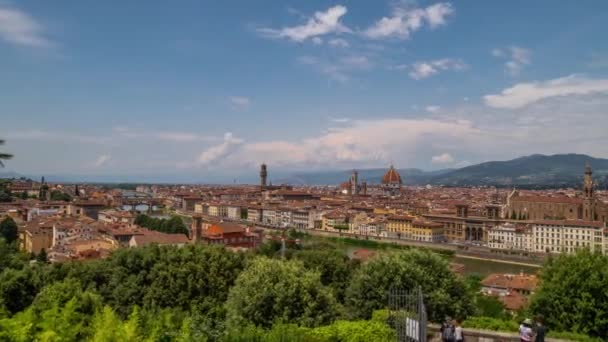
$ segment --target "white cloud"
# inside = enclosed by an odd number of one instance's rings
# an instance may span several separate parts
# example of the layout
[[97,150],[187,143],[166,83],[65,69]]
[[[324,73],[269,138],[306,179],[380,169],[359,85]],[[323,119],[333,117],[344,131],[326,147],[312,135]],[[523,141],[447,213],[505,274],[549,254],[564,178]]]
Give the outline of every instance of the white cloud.
[[348,67],[358,69],[368,69],[372,65],[369,59],[365,56],[348,56],[340,59],[342,63],[343,64]]
[[502,49],[498,48],[495,48],[491,50],[492,55],[496,57],[503,57],[504,55],[504,53]]
[[313,17],[309,18],[305,24],[291,27],[285,27],[281,29],[264,28],[257,30],[263,35],[272,38],[286,38],[297,42],[301,42],[307,39],[332,33],[346,33],[351,31],[340,22],[340,18],[347,13],[347,8],[341,5],[337,5],[328,9],[324,12],[319,11],[315,13]]
[[231,105],[233,109],[242,110],[247,109],[249,108],[251,104],[251,100],[247,97],[237,96],[233,96],[229,98]]
[[322,45],[323,43],[323,39],[322,39],[318,37],[314,37],[310,40],[314,43],[312,44],[318,45]]
[[344,83],[348,82],[351,78],[350,73],[358,71],[369,70],[374,66],[367,56],[358,56],[352,55],[343,57],[330,61],[326,60],[322,60],[316,57],[310,56],[302,56],[298,58],[298,61],[303,64],[312,66],[321,73],[328,76],[332,80]]
[[508,74],[512,76],[516,76],[520,74],[521,70],[527,65],[531,64],[531,54],[530,50],[522,47],[515,46],[511,46],[505,49],[496,48],[491,51],[492,55],[499,58],[508,59],[504,64],[506,70]]
[[431,162],[434,164],[449,164],[454,162],[455,161],[453,157],[448,153],[443,153],[439,155],[437,155],[432,157]]
[[347,117],[341,117],[337,118],[330,118],[331,121],[335,123],[346,123],[351,121],[351,119]]
[[164,140],[176,142],[189,142],[201,140],[205,140],[209,139],[193,133],[185,132],[158,132],[157,135],[159,139]]
[[0,5],[0,38],[12,44],[31,47],[46,47],[51,46],[51,42],[43,36],[44,28],[36,20],[26,13],[18,9],[9,7],[5,5]]
[[234,137],[232,133],[228,132],[224,134],[224,141],[220,144],[212,146],[207,149],[200,154],[197,159],[195,164],[199,166],[206,166],[210,164],[220,160],[231,153],[235,148],[243,142],[241,139]]
[[102,154],[97,158],[93,164],[93,166],[97,168],[101,167],[105,165],[111,160],[111,156],[108,154]]
[[436,113],[440,111],[441,107],[436,105],[430,105],[426,107],[425,106],[426,111],[433,113]]
[[350,46],[348,42],[345,40],[341,38],[336,38],[329,40],[329,45],[333,47],[346,48],[347,48]]
[[52,131],[36,129],[28,129],[30,130],[18,131],[11,131],[4,135],[7,139],[14,140],[26,140],[49,141],[75,142],[78,143],[103,144],[111,142],[111,138],[104,136],[82,135],[58,131]]
[[222,144],[208,149],[199,159],[199,166],[203,162],[210,165],[209,159],[219,167],[253,167],[263,160],[275,167],[304,167],[308,168],[334,166],[366,165],[371,166],[386,163],[391,160],[405,155],[410,156],[417,153],[434,143],[443,143],[450,146],[457,142],[464,145],[473,144],[472,140],[479,141],[480,132],[467,121],[456,121],[421,119],[381,119],[377,120],[354,120],[329,130],[319,135],[299,140],[279,140],[248,142],[240,141],[229,148]]
[[578,75],[573,75],[541,82],[519,83],[509,88],[505,89],[499,94],[494,94],[483,96],[485,104],[491,107],[514,109],[521,108],[533,103],[549,98],[572,95],[585,95],[597,93],[608,93],[608,79],[591,79]]
[[465,69],[467,66],[462,60],[458,59],[445,58],[443,59],[428,61],[422,61],[412,64],[411,69],[409,76],[414,79],[419,80],[432,76],[440,72],[440,71],[451,70],[459,71]]
[[380,39],[393,37],[403,39],[409,38],[412,33],[422,28],[425,23],[431,28],[435,28],[446,23],[446,18],[454,12],[451,3],[439,3],[423,8],[403,8],[401,7],[395,8],[391,17],[383,17],[372,26],[365,30],[363,33],[366,37],[373,39]]

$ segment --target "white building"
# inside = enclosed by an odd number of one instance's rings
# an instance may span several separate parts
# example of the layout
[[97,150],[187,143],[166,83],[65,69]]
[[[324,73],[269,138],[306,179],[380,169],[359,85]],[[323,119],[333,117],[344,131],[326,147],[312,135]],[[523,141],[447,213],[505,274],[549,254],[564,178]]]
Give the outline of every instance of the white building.
[[262,209],[258,207],[248,207],[247,210],[247,221],[252,222],[260,222],[262,218]]
[[241,209],[239,206],[227,205],[226,208],[227,217],[232,220],[240,220],[241,218]]
[[604,222],[596,221],[570,220],[561,220],[557,221],[538,221],[533,224],[534,251],[538,252],[559,253],[572,253],[581,248],[587,248],[592,251],[605,252],[604,232],[605,226]]
[[262,223],[275,226],[278,225],[279,220],[278,219],[279,215],[277,215],[277,211],[275,209],[271,208],[264,208],[262,214]]
[[[309,229],[314,227],[314,223],[310,218],[310,212],[308,209],[300,208],[302,209],[297,209],[293,211],[292,212],[292,223],[293,227],[300,229]],[[311,223],[312,221],[313,225],[311,227]]]
[[490,248],[497,249],[519,251],[527,252],[534,251],[532,226],[524,225],[518,225],[511,223],[505,223],[488,229],[488,244]]

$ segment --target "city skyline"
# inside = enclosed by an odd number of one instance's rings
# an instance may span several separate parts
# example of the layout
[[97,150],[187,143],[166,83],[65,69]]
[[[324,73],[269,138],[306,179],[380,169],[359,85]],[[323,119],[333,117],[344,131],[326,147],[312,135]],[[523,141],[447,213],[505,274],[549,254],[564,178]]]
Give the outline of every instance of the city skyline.
[[150,175],[159,173],[231,178],[254,173],[263,161],[275,171],[386,167],[391,161],[398,168],[442,169],[459,167],[490,160],[504,160],[535,153],[581,153],[608,158],[606,107],[608,103],[608,48],[602,36],[608,25],[608,4],[597,2],[593,8],[570,3],[538,2],[531,6],[525,2],[483,3],[388,1],[371,4],[360,1],[285,3],[262,6],[253,3],[227,2],[220,4],[185,2],[177,6],[158,1],[146,2],[146,6],[114,2],[73,4],[0,1],[0,104],[0,138],[7,140],[4,150],[15,155],[4,170],[28,174]]

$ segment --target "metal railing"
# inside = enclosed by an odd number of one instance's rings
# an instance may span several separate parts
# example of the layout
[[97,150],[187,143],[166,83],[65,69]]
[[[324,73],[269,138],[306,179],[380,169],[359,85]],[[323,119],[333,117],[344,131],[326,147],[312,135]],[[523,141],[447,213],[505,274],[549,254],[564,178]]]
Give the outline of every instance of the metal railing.
[[423,298],[423,293],[420,287],[410,290],[405,290],[401,288],[390,288],[388,295],[388,299],[389,325],[395,329],[397,341],[401,342],[405,341],[410,342],[427,342],[427,313]]

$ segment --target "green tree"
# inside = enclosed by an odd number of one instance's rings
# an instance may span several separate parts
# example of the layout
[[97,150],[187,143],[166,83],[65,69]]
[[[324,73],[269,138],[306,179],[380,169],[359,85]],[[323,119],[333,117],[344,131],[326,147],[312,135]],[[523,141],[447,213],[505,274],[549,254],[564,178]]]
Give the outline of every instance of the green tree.
[[475,315],[478,316],[505,319],[509,317],[502,302],[496,298],[491,296],[487,296],[480,293],[477,293],[474,300],[475,304]]
[[226,305],[228,320],[228,325],[232,327],[250,324],[268,328],[275,322],[286,323],[294,323],[305,326],[316,326],[330,322],[335,318],[338,310],[336,302],[330,290],[321,283],[319,273],[308,270],[298,261],[284,261],[259,257],[252,261],[250,265],[240,274],[230,292]]
[[44,248],[42,248],[40,252],[36,257],[36,260],[41,263],[47,263],[48,261],[47,253],[46,252]]
[[51,190],[50,199],[53,201],[63,201],[68,202],[72,200],[72,197],[68,194],[58,190],[53,190],[52,192]]
[[8,243],[11,243],[17,240],[18,236],[18,228],[16,223],[12,218],[7,216],[7,217],[3,219],[0,223],[0,237],[4,238]]
[[359,263],[350,259],[343,251],[334,249],[330,250],[323,250],[310,249],[298,251],[292,256],[297,260],[301,260],[306,268],[318,271],[320,274],[320,278],[323,285],[329,286],[333,290],[335,298],[339,301],[343,301],[345,291],[350,281],[350,277],[357,268]]
[[[6,153],[0,153],[0,167],[4,167],[4,165],[3,161],[11,159],[13,156],[13,155]],[[4,145],[5,141],[5,140],[0,139],[0,146]]]
[[368,319],[374,310],[385,308],[388,303],[388,293],[391,288],[400,288],[406,290],[411,290],[421,286],[430,321],[440,322],[447,315],[454,317],[464,317],[473,311],[471,295],[463,281],[456,277],[449,269],[448,262],[436,253],[411,249],[406,251],[386,253],[372,259],[361,266],[354,274],[346,293],[346,302],[348,310],[354,317]]
[[4,180],[0,179],[0,202],[11,202],[12,200],[12,194],[10,188],[9,189],[10,181],[8,180]]
[[39,290],[42,286],[41,273],[38,268],[33,267],[16,270],[17,269],[5,269],[0,275],[0,303],[7,309],[9,313],[13,314],[23,310],[28,307],[36,296]]
[[339,236],[341,236],[343,231],[348,231],[350,228],[348,224],[341,224],[337,225],[334,225],[334,229],[339,231]]
[[182,219],[178,216],[173,216],[169,219],[163,219],[153,218],[148,216],[144,214],[140,214],[135,217],[134,223],[138,225],[146,228],[152,230],[173,234],[182,234],[189,235],[189,230],[184,223]]
[[568,331],[600,337],[608,337],[608,294],[607,290],[608,278],[608,257],[600,254],[595,254],[585,249],[573,255],[562,255],[549,259],[540,272],[540,285],[531,300],[530,309],[533,313],[544,315],[546,323],[553,331]]

